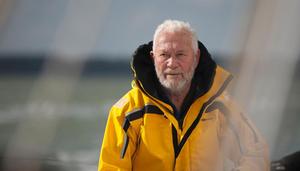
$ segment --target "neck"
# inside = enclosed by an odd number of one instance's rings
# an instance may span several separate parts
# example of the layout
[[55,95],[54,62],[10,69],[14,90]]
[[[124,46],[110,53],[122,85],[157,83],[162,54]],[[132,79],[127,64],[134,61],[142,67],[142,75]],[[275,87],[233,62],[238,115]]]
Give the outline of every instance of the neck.
[[178,92],[173,92],[167,91],[167,95],[171,101],[175,106],[178,111],[180,110],[184,100],[189,91],[190,87],[190,84],[186,86],[182,91]]

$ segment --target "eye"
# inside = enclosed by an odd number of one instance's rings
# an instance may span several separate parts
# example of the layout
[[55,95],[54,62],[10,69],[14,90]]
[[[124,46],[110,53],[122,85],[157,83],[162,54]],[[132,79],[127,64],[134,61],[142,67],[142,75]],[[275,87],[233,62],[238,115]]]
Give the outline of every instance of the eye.
[[168,54],[166,53],[161,53],[159,56],[163,58],[168,58]]
[[186,55],[183,53],[177,53],[176,55],[178,58],[183,57]]

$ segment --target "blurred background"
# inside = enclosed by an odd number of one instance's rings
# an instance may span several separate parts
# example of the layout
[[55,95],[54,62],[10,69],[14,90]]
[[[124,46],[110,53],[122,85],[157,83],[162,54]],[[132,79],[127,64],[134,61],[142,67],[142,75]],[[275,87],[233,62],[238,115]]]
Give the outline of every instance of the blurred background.
[[96,170],[106,121],[109,109],[130,88],[131,74],[130,65],[131,55],[138,46],[151,40],[156,26],[166,19],[177,19],[189,22],[196,30],[199,38],[207,47],[217,62],[236,76],[231,88],[232,93],[266,139],[270,147],[270,156],[273,161],[300,150],[300,89],[300,49],[300,0],[205,0],[167,1],[155,0],[141,2],[137,0],[128,1],[104,0],[0,0],[0,164],[1,170],[17,170],[34,171],[45,170],[80,171]]

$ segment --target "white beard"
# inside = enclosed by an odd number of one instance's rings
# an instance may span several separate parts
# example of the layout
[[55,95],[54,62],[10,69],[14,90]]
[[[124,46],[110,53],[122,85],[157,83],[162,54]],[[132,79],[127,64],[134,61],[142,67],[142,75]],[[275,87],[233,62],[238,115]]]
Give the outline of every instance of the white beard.
[[[163,72],[158,71],[158,69],[155,64],[155,70],[160,83],[166,90],[173,94],[180,94],[186,87],[186,86],[190,84],[193,77],[196,66],[197,66],[196,61],[197,60],[194,60],[194,64],[188,72],[183,74],[181,79],[171,79],[165,78]],[[177,72],[176,70],[175,72]]]

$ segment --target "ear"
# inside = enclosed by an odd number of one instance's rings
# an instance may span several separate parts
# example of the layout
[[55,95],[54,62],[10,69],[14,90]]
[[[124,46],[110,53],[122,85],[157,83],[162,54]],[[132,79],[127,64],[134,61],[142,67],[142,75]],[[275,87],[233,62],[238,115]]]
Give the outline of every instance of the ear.
[[199,61],[201,53],[199,47],[197,50],[196,57],[196,61],[198,65]]
[[150,51],[150,56],[153,61],[154,59],[154,55],[153,51]]

